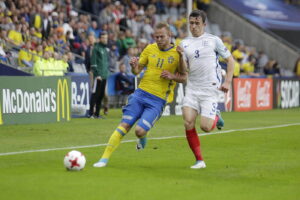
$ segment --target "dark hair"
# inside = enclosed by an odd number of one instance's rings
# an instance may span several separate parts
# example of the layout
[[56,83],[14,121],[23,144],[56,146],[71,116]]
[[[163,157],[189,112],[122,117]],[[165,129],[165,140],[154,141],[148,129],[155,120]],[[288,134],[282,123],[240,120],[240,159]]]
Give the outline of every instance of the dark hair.
[[196,17],[194,18],[201,17],[202,18],[202,22],[205,23],[206,21],[207,16],[205,12],[201,10],[194,10],[190,13],[189,18],[192,17]]

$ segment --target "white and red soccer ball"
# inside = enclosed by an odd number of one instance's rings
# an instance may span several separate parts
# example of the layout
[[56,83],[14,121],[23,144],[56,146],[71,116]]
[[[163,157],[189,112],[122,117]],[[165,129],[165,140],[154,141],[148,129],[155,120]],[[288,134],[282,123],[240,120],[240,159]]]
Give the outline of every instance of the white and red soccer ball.
[[85,157],[81,152],[74,150],[72,150],[65,155],[64,160],[64,165],[67,169],[68,170],[77,171],[82,170],[85,166],[86,162],[86,158]]

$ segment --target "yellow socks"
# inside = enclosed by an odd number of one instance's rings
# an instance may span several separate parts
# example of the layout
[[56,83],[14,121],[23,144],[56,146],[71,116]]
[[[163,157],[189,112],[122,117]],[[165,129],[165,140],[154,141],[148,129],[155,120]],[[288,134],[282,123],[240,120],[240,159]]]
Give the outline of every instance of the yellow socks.
[[113,152],[119,145],[122,139],[127,133],[126,129],[121,126],[118,126],[116,130],[114,131],[109,140],[107,147],[106,147],[101,159],[108,160]]

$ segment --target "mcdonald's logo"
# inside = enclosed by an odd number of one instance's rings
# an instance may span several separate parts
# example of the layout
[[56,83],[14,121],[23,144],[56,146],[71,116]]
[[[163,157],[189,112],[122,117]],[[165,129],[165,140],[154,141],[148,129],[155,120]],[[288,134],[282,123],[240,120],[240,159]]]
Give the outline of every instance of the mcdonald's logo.
[[57,85],[57,97],[56,101],[57,105],[57,121],[60,121],[62,117],[63,118],[68,120],[66,121],[70,121],[70,102],[69,89],[67,79],[62,79],[64,80],[59,79]]

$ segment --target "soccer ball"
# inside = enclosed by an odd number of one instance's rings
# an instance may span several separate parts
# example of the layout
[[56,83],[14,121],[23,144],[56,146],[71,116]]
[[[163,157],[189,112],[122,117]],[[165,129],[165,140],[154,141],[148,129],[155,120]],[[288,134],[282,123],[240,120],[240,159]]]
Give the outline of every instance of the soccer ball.
[[67,170],[77,171],[81,170],[85,167],[86,159],[84,155],[80,152],[75,150],[72,150],[65,155],[64,160],[64,166],[65,166]]

